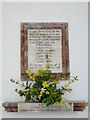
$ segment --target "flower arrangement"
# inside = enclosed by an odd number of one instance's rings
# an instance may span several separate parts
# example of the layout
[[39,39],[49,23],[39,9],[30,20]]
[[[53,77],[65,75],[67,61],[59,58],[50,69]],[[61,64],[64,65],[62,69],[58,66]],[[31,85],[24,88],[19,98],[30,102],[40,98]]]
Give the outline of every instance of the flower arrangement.
[[[25,72],[25,76],[26,76],[32,80],[34,81],[32,83],[27,81],[26,80],[26,84],[22,83],[19,83],[19,82],[12,79],[10,81],[15,83],[21,85],[21,88],[19,89],[15,89],[15,90],[21,97],[24,96],[25,98],[25,102],[31,102],[29,101],[36,102],[45,103],[47,107],[52,104],[56,103],[60,103],[60,105],[68,105],[66,104],[72,105],[72,102],[70,102],[66,99],[63,98],[64,95],[66,91],[69,93],[73,90],[69,88],[69,85],[73,83],[76,80],[78,80],[78,76],[74,77],[68,81],[68,84],[66,84],[60,88],[58,90],[57,85],[62,79],[63,81],[64,77],[60,77],[58,80],[54,79],[55,77],[54,73],[51,73],[50,66],[49,61],[50,63],[50,59],[48,59],[48,55],[46,55],[46,59],[47,63],[45,69],[46,70],[39,70],[38,73],[32,73],[34,72],[29,69],[31,68],[28,68]],[[70,73],[67,73],[67,76],[70,76]]]

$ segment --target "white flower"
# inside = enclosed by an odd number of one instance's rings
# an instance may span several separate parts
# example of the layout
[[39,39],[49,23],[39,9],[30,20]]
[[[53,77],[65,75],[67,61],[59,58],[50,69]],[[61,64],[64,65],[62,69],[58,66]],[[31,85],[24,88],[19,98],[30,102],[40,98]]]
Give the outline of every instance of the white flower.
[[46,89],[42,88],[41,91],[44,93]]

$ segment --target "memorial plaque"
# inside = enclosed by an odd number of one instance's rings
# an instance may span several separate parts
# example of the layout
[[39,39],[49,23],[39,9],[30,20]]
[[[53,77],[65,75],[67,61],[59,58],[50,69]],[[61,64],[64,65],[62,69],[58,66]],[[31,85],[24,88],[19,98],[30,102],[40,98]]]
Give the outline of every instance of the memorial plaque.
[[54,73],[59,77],[60,75],[64,75],[69,72],[69,52],[68,35],[68,23],[21,23],[21,80],[25,80],[24,73],[27,68],[30,67],[32,71],[37,73],[39,69],[41,69],[45,68],[46,62],[45,54],[46,56],[47,54],[51,61],[50,63],[51,67],[50,68],[52,73]]

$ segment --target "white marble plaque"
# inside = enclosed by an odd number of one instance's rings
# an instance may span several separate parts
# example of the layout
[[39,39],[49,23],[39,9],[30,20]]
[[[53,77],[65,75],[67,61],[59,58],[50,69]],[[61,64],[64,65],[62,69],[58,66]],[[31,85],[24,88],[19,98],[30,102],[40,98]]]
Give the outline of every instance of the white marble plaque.
[[33,72],[38,72],[39,69],[41,69],[45,68],[46,64],[46,60],[45,55],[48,54],[48,56],[51,61],[50,63],[51,65],[50,69],[51,69],[53,73],[58,73],[62,72],[62,48],[61,50],[62,46],[62,33],[61,29],[28,29],[28,67],[30,67]]
[[60,104],[53,104],[48,107],[44,104],[46,103],[18,103],[18,112],[29,111],[73,111],[73,103],[72,106],[68,105],[63,106],[62,104],[60,107]]

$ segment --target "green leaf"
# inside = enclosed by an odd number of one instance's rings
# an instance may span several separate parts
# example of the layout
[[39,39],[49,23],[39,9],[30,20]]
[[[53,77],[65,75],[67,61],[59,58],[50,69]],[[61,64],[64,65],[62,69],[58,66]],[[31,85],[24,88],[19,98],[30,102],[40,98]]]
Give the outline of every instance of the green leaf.
[[50,104],[50,101],[47,101],[46,104],[47,108]]
[[71,102],[67,104],[69,104],[71,107],[72,103],[73,102]]
[[50,78],[54,78],[56,76],[52,73],[50,73]]
[[15,89],[16,93],[18,90],[19,89]]
[[42,103],[44,103],[48,100],[46,99],[44,99],[43,98]]
[[18,90],[20,91],[17,93],[22,94],[22,90]]
[[54,84],[54,89],[56,89],[56,84]]
[[22,90],[19,90],[18,94],[22,97],[22,96],[26,96],[25,95]]
[[67,89],[62,86],[62,90],[67,90]]
[[32,83],[30,83],[29,85],[29,89],[30,87]]
[[46,53],[46,58],[48,58],[48,55]]
[[11,82],[15,82],[15,80],[11,79],[10,80]]
[[26,83],[26,87],[28,87],[28,80]]
[[70,72],[66,73],[67,76],[71,75],[70,74]]
[[51,98],[51,103],[54,104],[54,101],[52,97]]
[[16,84],[20,83],[18,82],[17,80]]

